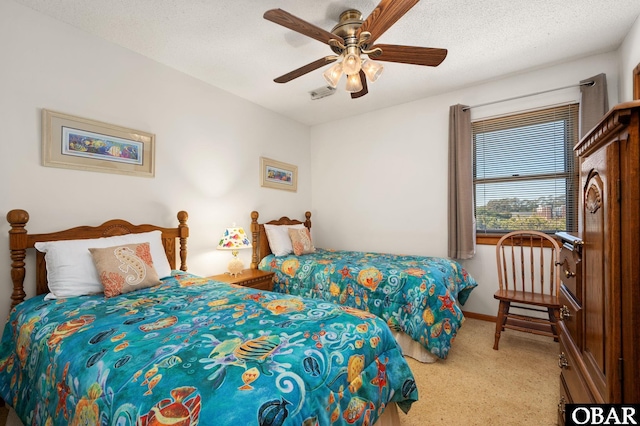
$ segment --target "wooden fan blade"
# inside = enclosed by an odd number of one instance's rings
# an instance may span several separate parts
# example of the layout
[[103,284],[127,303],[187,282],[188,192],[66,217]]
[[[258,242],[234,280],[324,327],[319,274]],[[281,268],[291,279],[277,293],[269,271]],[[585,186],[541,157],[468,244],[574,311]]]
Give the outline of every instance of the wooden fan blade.
[[365,73],[364,73],[361,69],[359,73],[362,85],[362,89],[358,92],[351,93],[351,98],[354,99],[359,98],[367,94],[368,90],[367,81]]
[[285,83],[290,81],[303,75],[319,68],[325,65],[336,61],[338,57],[332,56],[329,56],[322,58],[315,61],[274,79],[275,82],[280,83]]
[[299,18],[281,9],[272,9],[264,13],[263,17],[266,19],[309,37],[310,37],[326,44],[328,44],[330,39],[335,39],[344,44],[344,40],[340,37]]
[[370,45],[393,25],[399,19],[411,9],[420,0],[382,0],[366,19],[358,30],[356,35],[359,37],[362,31],[366,31],[371,32],[371,37],[366,43]]
[[438,66],[447,56],[448,49],[419,47],[396,45],[379,44],[372,47],[372,49],[379,48],[383,51],[378,56],[374,53],[370,54],[370,58],[380,61],[395,62],[427,66]]

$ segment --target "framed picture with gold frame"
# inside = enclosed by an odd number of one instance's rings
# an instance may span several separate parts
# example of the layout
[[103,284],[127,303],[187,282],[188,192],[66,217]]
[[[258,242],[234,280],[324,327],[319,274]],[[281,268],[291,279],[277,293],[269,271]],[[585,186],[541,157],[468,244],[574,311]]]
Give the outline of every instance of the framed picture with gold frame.
[[261,186],[271,188],[297,192],[297,166],[278,161],[263,157],[260,157],[260,164]]
[[150,133],[54,111],[42,109],[42,160],[44,166],[148,177],[154,177],[155,171],[155,135]]

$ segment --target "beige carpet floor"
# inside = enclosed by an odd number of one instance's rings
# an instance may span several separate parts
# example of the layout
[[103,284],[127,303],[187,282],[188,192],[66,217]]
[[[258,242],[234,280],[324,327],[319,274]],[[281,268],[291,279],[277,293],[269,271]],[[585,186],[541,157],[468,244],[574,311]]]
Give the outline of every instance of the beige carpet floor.
[[493,349],[495,324],[491,322],[467,319],[460,330],[447,359],[431,364],[424,364],[408,359],[418,385],[419,399],[407,415],[400,413],[403,426],[471,425],[524,426],[544,426],[557,424],[557,406],[559,398],[559,369],[557,364],[558,344],[551,338],[509,330],[502,333],[498,352]]
[[[420,398],[407,415],[400,411],[401,425],[406,426],[468,426],[472,425],[485,426],[493,425],[500,426],[539,426],[556,425],[559,394],[559,369],[557,365],[558,345],[552,339],[509,330],[503,333],[498,351],[493,350],[494,323],[471,319],[467,319],[453,344],[449,357],[432,364],[422,364],[408,358],[416,379]],[[6,408],[0,408],[0,425],[5,425],[7,416]]]

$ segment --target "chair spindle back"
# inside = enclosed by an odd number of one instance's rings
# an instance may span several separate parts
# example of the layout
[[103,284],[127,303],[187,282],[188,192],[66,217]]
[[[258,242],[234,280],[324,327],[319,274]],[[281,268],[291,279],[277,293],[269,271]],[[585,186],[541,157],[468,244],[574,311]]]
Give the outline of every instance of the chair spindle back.
[[554,295],[558,294],[559,287],[558,282],[559,278],[558,271],[559,245],[553,237],[538,231],[514,231],[503,236],[499,241],[496,247],[497,253],[499,288],[501,289]]

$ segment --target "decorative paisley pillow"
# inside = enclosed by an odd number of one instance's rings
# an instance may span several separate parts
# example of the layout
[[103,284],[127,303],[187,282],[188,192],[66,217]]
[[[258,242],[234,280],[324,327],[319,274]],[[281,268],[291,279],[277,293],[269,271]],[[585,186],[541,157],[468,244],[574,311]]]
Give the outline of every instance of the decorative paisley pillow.
[[277,257],[289,255],[293,251],[291,238],[289,237],[288,230],[291,229],[300,229],[305,228],[303,224],[287,225],[277,225],[265,224],[264,227],[271,252]]
[[153,265],[150,249],[150,243],[120,245],[106,248],[89,248],[93,260],[104,289],[104,293],[107,298],[160,284],[161,282]]
[[315,252],[315,248],[312,243],[310,232],[307,228],[297,229],[291,229],[291,227],[288,231],[291,241],[293,249],[294,254],[298,256]]

